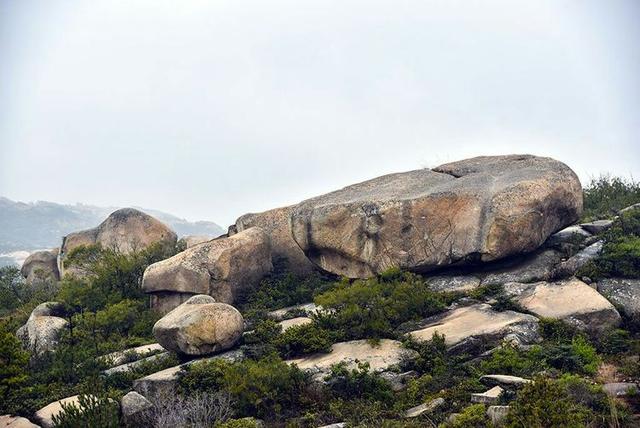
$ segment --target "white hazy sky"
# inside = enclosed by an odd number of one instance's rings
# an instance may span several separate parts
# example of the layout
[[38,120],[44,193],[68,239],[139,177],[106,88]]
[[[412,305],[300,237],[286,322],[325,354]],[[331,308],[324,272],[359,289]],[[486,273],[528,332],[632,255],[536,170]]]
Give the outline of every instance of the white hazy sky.
[[208,219],[227,226],[240,214],[288,204],[381,174],[418,168],[481,154],[528,153],[551,156],[567,163],[584,179],[606,172],[640,179],[640,0],[494,0],[478,1],[373,0],[209,1],[116,0],[64,1],[0,0],[0,195],[23,201],[37,200],[104,205],[153,207],[191,219]]

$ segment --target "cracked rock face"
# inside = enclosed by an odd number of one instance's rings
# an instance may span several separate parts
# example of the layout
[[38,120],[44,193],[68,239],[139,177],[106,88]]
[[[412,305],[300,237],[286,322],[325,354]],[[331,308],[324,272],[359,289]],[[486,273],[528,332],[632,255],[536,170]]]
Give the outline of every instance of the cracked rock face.
[[291,213],[292,236],[309,259],[327,271],[353,278],[370,277],[393,266],[421,272],[449,265],[491,261],[535,250],[553,233],[576,221],[582,212],[582,189],[576,174],[563,163],[551,159],[525,155],[479,157],[443,165],[431,170],[425,169],[387,175],[357,184],[302,202]]

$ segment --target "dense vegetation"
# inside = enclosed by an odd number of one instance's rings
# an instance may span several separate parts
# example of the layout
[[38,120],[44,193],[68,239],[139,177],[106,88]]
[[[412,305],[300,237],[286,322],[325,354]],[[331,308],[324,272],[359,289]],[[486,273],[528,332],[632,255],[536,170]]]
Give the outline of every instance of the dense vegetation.
[[640,184],[632,179],[627,179],[620,177],[614,177],[607,175],[603,175],[593,179],[584,187],[584,203],[583,220],[587,221],[597,219],[610,218],[616,215],[620,210],[624,208],[640,202]]

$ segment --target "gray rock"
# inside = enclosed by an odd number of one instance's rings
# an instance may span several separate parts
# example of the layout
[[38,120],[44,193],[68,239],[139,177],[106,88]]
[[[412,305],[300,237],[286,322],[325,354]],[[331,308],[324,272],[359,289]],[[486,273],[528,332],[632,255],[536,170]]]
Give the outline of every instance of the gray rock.
[[[74,395],[51,403],[37,411],[34,416],[35,421],[39,423],[42,428],[54,428],[53,416],[60,414],[63,410],[62,403],[68,406],[73,405],[80,407],[79,400],[79,395]],[[115,405],[116,401],[111,400]]]
[[46,302],[37,306],[32,312],[26,323],[15,332],[17,336],[21,341],[24,347],[37,355],[49,351],[54,351],[58,344],[60,337],[68,324],[67,320],[58,316],[62,314],[62,305],[57,302]]
[[209,241],[215,238],[210,236],[192,235],[182,237],[179,241],[179,243],[183,243],[185,250],[195,246]]
[[580,227],[592,234],[599,234],[607,230],[612,226],[613,222],[612,220],[598,220],[587,223],[580,224]]
[[554,232],[578,219],[582,210],[582,192],[579,180],[570,168],[556,160],[526,155],[480,157],[443,165],[431,170],[425,169],[386,175],[302,202],[291,212],[291,224],[294,239],[310,260],[327,271],[352,278],[370,277],[391,267],[420,271],[426,271],[450,265],[481,261],[487,262],[535,250]]
[[564,244],[577,244],[592,236],[589,232],[577,225],[572,225],[561,230],[555,233],[549,237],[545,244],[546,247],[553,247],[558,246]]
[[131,391],[122,397],[121,402],[121,406],[123,422],[128,426],[143,426],[147,419],[147,415],[153,407],[153,404],[143,396],[135,391]]
[[426,413],[430,413],[445,404],[445,399],[438,397],[428,402],[414,407],[407,410],[404,415],[405,418],[414,418]]
[[640,316],[640,279],[609,278],[598,281],[597,286],[597,290],[628,316]]
[[494,426],[501,426],[505,418],[508,414],[511,406],[498,406],[494,405],[488,407],[486,413],[489,418]]
[[480,382],[489,386],[493,386],[497,385],[505,388],[514,387],[519,387],[531,382],[531,380],[515,376],[505,375],[485,375],[480,378]]
[[512,259],[508,261],[499,263],[491,270],[485,273],[482,279],[481,285],[502,284],[510,282],[520,282],[524,283],[547,280],[551,279],[555,266],[562,260],[562,255],[558,251],[551,249],[537,251],[529,255],[519,258]]
[[158,363],[165,360],[169,360],[171,358],[171,354],[165,351],[160,353],[145,357],[133,362],[127,363],[112,367],[103,371],[102,373],[108,376],[116,373],[120,373],[130,371],[145,365],[149,363],[154,362]]
[[602,250],[603,245],[603,241],[598,241],[583,249],[567,260],[562,262],[554,269],[553,278],[563,278],[574,275],[580,269],[593,260],[597,258]]
[[620,214],[626,213],[631,211],[640,209],[640,203],[637,203],[620,210]]
[[604,391],[609,395],[613,397],[618,397],[625,396],[631,394],[637,394],[639,389],[638,388],[638,384],[634,383],[622,382],[618,382],[616,383],[608,383],[603,385]]
[[539,282],[530,284],[510,283],[504,285],[504,292],[529,311],[539,317],[558,319],[565,321],[579,329],[589,331],[594,333],[606,331],[619,325],[622,319],[614,306],[595,290],[576,278],[571,279],[555,282]]
[[142,358],[150,356],[152,354],[164,352],[165,350],[159,343],[144,345],[128,349],[122,351],[118,351],[98,357],[98,361],[106,364],[110,367],[114,367],[131,362],[136,361]]
[[232,303],[239,293],[256,286],[264,276],[272,270],[270,238],[260,228],[250,228],[230,237],[212,240],[192,247],[172,257],[151,265],[144,272],[142,287],[145,292],[150,293],[155,297],[152,301],[154,308],[164,311],[172,309],[172,305],[181,303],[188,295],[205,294],[212,296],[219,302]]
[[480,280],[478,277],[471,275],[441,275],[428,278],[428,285],[430,289],[440,292],[465,292],[470,291],[480,286]]
[[504,392],[504,389],[499,386],[496,386],[483,393],[471,393],[471,402],[474,403],[486,404],[491,405],[497,403],[501,394]]
[[281,331],[284,332],[290,328],[303,325],[310,324],[314,321],[310,318],[306,317],[295,317],[297,318],[293,318],[281,321],[278,323],[281,327]]
[[417,372],[412,370],[407,372],[399,373],[391,371],[385,371],[379,375],[391,385],[391,389],[395,392],[403,391],[408,386],[408,382],[413,379],[417,378],[419,375]]
[[[324,309],[323,308],[312,303],[303,304],[287,307],[269,312],[268,317],[273,319],[277,321],[280,321],[295,317],[302,313],[306,314],[308,316],[315,314]],[[295,314],[294,316],[290,316],[290,314]]]
[[224,303],[210,302],[214,300],[210,296],[202,295],[196,295],[158,320],[153,327],[153,333],[159,343],[166,349],[185,355],[199,356],[227,350],[234,346],[241,338],[244,328],[244,319],[238,310],[232,306]]

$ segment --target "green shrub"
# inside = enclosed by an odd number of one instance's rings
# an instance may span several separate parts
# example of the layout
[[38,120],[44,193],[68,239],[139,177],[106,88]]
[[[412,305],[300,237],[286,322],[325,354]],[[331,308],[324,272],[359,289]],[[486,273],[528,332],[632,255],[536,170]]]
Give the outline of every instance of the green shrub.
[[534,346],[527,350],[522,350],[510,343],[506,343],[492,353],[490,357],[480,363],[480,368],[483,373],[492,374],[497,373],[516,376],[527,377],[545,369],[545,364],[542,354],[542,348],[539,346]]
[[334,397],[341,399],[362,399],[372,401],[390,402],[393,398],[393,394],[389,383],[377,374],[370,372],[369,363],[358,363],[357,368],[349,369],[345,363],[340,363],[332,366],[330,374],[325,379]]
[[475,404],[464,409],[452,422],[444,424],[444,427],[451,428],[484,428],[491,427],[492,425],[487,415],[485,406],[481,404]]
[[548,365],[557,369],[573,373],[595,374],[600,363],[600,359],[594,347],[582,336],[577,336],[569,343],[564,343],[548,345],[543,348],[543,357]]
[[536,377],[533,382],[526,385],[517,393],[517,398],[510,405],[510,410],[505,420],[506,427],[583,427],[588,425],[593,413],[585,406],[577,403],[572,400],[562,383],[543,377]]
[[262,426],[253,418],[248,417],[248,418],[235,419],[231,419],[216,425],[215,428],[261,428]]
[[605,218],[614,216],[620,210],[626,207],[640,202],[640,183],[619,177],[612,177],[608,175],[603,175],[598,178],[594,178],[585,186],[583,191],[584,197],[584,203],[583,220],[589,220]]
[[8,331],[2,326],[0,331],[0,413],[5,414],[15,414],[20,410],[25,391],[28,381],[27,369],[29,360],[29,354],[22,350],[20,341],[15,336],[12,332]]
[[313,323],[302,325],[290,327],[277,338],[277,345],[280,355],[284,358],[291,358],[306,354],[321,352],[330,352],[333,341],[333,335],[328,331]]
[[185,395],[195,391],[215,390],[228,392],[233,399],[238,415],[272,419],[276,417],[284,418],[288,415],[294,414],[302,407],[308,382],[308,376],[296,367],[290,365],[275,357],[268,357],[261,360],[246,360],[236,363],[230,363],[220,359],[197,363],[185,367],[179,376],[179,388]]
[[79,427],[96,428],[117,428],[120,426],[119,421],[119,410],[117,402],[105,396],[97,396],[81,394],[78,398],[78,404],[62,404],[62,411],[52,417],[55,428],[75,428]]
[[340,331],[346,339],[393,337],[393,330],[401,323],[412,320],[416,320],[436,314],[444,310],[445,306],[445,300],[442,294],[431,291],[423,279],[415,274],[407,273],[399,274],[394,271],[392,275],[386,274],[379,277],[363,280],[357,280],[352,283],[345,279],[337,283],[330,289],[316,296],[315,303],[335,312],[319,321],[320,325],[328,329]]

